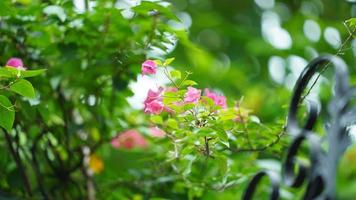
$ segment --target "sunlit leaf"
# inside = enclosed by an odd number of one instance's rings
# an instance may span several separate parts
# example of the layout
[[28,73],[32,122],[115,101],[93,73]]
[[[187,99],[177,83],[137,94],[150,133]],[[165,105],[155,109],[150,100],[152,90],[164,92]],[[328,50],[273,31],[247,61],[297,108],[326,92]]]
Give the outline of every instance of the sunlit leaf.
[[21,79],[19,80],[10,86],[10,90],[21,95],[25,97],[32,98],[36,97],[35,96],[35,92],[33,87],[31,83],[28,81],[24,79]]
[[170,65],[175,59],[174,57],[170,58],[169,58],[164,61],[163,65],[166,66]]
[[171,72],[170,70],[170,75],[172,78],[179,79],[181,78],[181,72],[177,70],[172,70]]

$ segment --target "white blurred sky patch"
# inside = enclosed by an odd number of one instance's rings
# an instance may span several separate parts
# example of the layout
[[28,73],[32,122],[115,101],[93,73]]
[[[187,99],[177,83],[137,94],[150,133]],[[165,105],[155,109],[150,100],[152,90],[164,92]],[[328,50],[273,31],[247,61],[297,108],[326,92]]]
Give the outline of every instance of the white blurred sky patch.
[[[84,13],[86,9],[85,6],[85,0],[74,0],[74,3],[75,11],[79,13]],[[88,6],[89,10],[92,10],[93,8],[94,6],[95,8],[96,2],[94,1],[88,1]]]
[[329,44],[334,48],[336,49],[340,47],[341,43],[341,37],[339,31],[335,28],[331,27],[327,27],[324,31],[324,38],[328,44]]
[[307,65],[308,64],[306,60],[303,58],[299,56],[295,55],[292,55],[287,58],[287,65],[289,69],[290,73],[288,75],[285,80],[285,86],[290,90],[292,90],[294,87],[297,80],[301,73]]
[[171,82],[169,80],[165,75],[162,67],[159,67],[156,74],[154,75],[146,75],[142,76],[140,73],[137,77],[137,81],[133,81],[129,83],[129,89],[133,90],[134,95],[132,97],[128,97],[127,100],[131,107],[135,109],[142,109],[143,107],[143,103],[147,96],[148,90],[151,89],[155,91],[157,91],[160,86],[163,86]]
[[273,0],[255,0],[255,3],[262,9],[270,9],[274,7],[275,3],[275,1]]
[[310,41],[315,42],[319,41],[321,34],[321,30],[319,24],[313,20],[309,20],[309,19],[305,21],[303,27],[304,34]]
[[192,24],[192,19],[190,15],[186,12],[180,12],[176,14],[180,21],[174,20],[170,20],[168,21],[168,25],[170,25],[173,29],[178,30],[188,30]]
[[352,125],[347,128],[348,130],[348,132],[353,142],[356,143],[356,125]]
[[286,62],[282,57],[276,56],[271,56],[268,62],[268,69],[270,76],[272,79],[274,81],[279,84],[281,84],[284,82],[286,71]]
[[265,40],[271,44],[274,48],[281,49],[290,49],[292,45],[292,39],[288,31],[282,28],[279,15],[275,12],[271,11],[264,11],[262,15],[262,23],[261,21],[262,29],[262,34]]

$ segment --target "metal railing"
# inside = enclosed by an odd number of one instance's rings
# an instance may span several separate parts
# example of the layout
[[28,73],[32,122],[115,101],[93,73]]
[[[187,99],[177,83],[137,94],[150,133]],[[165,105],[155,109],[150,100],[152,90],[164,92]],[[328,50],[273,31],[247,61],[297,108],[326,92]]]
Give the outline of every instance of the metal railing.
[[[347,67],[343,60],[335,56],[326,55],[317,58],[310,62],[301,74],[295,85],[294,92],[291,100],[287,122],[287,132],[292,138],[292,142],[288,149],[286,157],[282,164],[281,174],[274,171],[265,170],[258,172],[252,179],[248,185],[241,199],[248,200],[252,199],[255,192],[262,178],[266,176],[269,180],[270,191],[269,196],[271,200],[275,200],[280,198],[280,188],[282,185],[294,188],[301,188],[305,184],[306,188],[302,199],[309,200],[315,199],[320,200],[335,200],[336,178],[338,163],[340,158],[351,143],[351,139],[348,133],[348,126],[356,122],[356,108],[350,108],[349,104],[351,99],[356,96],[356,87],[350,87],[349,84]],[[328,104],[328,121],[324,122],[326,134],[323,136],[312,131],[318,118],[320,106],[316,101],[309,101],[309,113],[303,126],[299,124],[297,118],[297,111],[299,110],[301,101],[304,99],[303,92],[311,81],[313,76],[323,67],[325,68],[325,64],[329,65],[334,67],[334,77],[335,81],[334,96]],[[305,142],[308,146],[310,164],[308,165],[298,160],[297,155]],[[257,196],[253,199],[259,199]]]

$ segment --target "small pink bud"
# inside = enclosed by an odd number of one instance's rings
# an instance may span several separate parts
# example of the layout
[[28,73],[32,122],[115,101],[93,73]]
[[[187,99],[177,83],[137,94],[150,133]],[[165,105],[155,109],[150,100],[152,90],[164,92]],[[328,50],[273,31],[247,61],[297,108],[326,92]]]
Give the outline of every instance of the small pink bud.
[[25,70],[23,69],[27,69],[23,66],[23,63],[21,59],[19,58],[14,58],[16,57],[12,58],[11,58],[7,61],[6,66],[15,68]]
[[157,70],[157,64],[152,60],[146,60],[143,64],[142,62],[142,66],[141,71],[142,69],[142,75],[153,74],[155,74]]

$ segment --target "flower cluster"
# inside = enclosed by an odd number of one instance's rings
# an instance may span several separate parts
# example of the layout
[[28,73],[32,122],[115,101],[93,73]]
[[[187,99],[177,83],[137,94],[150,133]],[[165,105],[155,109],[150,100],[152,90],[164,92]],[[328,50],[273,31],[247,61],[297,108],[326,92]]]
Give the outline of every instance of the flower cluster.
[[[173,82],[173,86],[165,88],[160,87],[156,90],[150,89],[147,94],[145,101],[143,102],[144,106],[144,112],[149,114],[153,114],[157,115],[164,111],[171,112],[172,110],[169,105],[164,105],[164,96],[168,96],[167,93],[176,93],[183,88],[178,88],[176,83]],[[196,104],[201,101],[204,96],[212,100],[216,106],[222,108],[222,109],[227,108],[227,103],[225,95],[220,95],[214,92],[207,88],[204,89],[204,95],[202,95],[202,90],[191,86],[188,86],[184,91],[185,91],[178,101],[174,102],[174,106],[183,106],[187,104]],[[157,72],[158,63],[162,64],[162,62],[160,61],[146,60],[142,65],[142,75],[151,75]],[[166,74],[171,81],[172,78],[168,71],[166,67],[167,63],[165,62],[163,66],[167,72]],[[188,84],[189,83],[193,85],[196,83],[189,80]],[[176,70],[172,72],[177,72]]]
[[[230,148],[230,142],[234,142],[237,137],[241,137],[241,133],[248,129],[247,124],[252,122],[253,118],[257,122],[258,118],[254,116],[255,118],[249,116],[249,110],[242,107],[241,102],[235,102],[233,107],[228,107],[227,98],[222,94],[209,88],[198,88],[196,82],[188,79],[192,72],[187,72],[183,75],[180,71],[174,69],[170,64],[175,59],[168,59],[164,61],[156,60],[147,60],[142,63],[142,75],[154,76],[158,70],[162,70],[165,76],[170,82],[169,84],[160,86],[156,89],[149,89],[146,98],[143,102],[144,107],[143,112],[150,115],[150,122],[154,125],[150,130],[152,136],[157,137],[167,137],[173,143],[174,151],[170,151],[167,156],[171,159],[179,158],[180,153],[184,154],[191,151],[193,155],[197,155],[196,152],[202,153],[204,156],[211,157],[218,156],[223,159],[227,156],[222,152],[217,152],[220,150]],[[195,147],[199,150],[194,153],[191,150]]]

